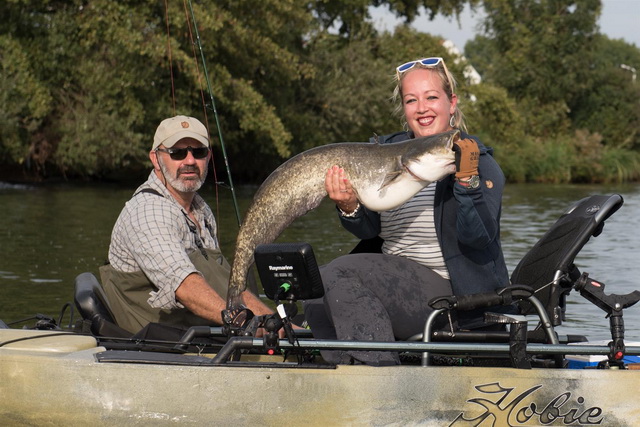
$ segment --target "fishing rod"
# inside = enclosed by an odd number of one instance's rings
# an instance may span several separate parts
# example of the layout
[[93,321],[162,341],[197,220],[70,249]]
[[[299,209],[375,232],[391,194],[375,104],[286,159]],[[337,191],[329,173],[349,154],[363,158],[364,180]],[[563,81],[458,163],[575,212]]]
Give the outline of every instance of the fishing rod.
[[199,33],[191,0],[188,0],[189,9],[190,11],[196,37],[195,39],[200,55],[205,79],[207,86],[208,93],[210,101],[210,107],[214,114],[215,120],[226,170],[228,175],[229,185],[231,192],[237,220],[239,227],[241,224],[241,217],[238,205],[230,167],[219,120],[212,88],[208,73],[206,62]]

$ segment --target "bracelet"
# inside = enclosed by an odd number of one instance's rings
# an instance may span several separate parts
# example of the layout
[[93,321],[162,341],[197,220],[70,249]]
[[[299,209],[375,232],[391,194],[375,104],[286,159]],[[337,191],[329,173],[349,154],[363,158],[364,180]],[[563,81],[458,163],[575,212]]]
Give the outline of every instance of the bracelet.
[[339,212],[342,217],[351,218],[355,217],[361,206],[359,202],[358,202],[356,207],[351,213],[347,213],[338,207]]

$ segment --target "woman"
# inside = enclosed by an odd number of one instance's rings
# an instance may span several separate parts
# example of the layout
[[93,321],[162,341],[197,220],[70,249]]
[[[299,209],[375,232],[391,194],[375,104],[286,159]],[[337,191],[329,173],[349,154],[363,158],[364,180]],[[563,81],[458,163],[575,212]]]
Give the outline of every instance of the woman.
[[[361,206],[343,170],[336,165],[327,172],[325,184],[329,197],[336,203],[343,226],[362,240],[380,236],[384,240],[381,254],[366,253],[343,256],[324,266],[321,271],[325,289],[323,304],[310,302],[304,305],[307,319],[316,337],[329,339],[386,341],[403,340],[421,332],[431,309],[427,302],[438,295],[462,295],[489,291],[509,284],[508,275],[499,240],[500,228],[501,200],[505,179],[490,150],[477,139],[462,132],[460,141],[455,144],[456,174],[428,186],[399,208],[381,213],[372,212]],[[393,94],[409,130],[378,138],[381,143],[392,143],[443,132],[456,128],[465,130],[464,117],[458,106],[454,80],[441,58],[427,58],[408,62],[397,67],[397,86]],[[327,361],[338,363],[365,363],[375,365],[399,364],[398,354],[388,352],[337,352],[322,352]],[[476,312],[473,319],[458,319],[459,326],[470,327],[482,323]]]

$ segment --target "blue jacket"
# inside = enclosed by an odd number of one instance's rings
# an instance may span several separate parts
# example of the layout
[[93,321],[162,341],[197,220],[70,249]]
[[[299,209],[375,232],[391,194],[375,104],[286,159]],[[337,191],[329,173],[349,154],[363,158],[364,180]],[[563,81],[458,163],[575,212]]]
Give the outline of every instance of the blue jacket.
[[[492,156],[493,150],[486,147],[475,137],[462,133],[460,139],[471,138],[477,142],[480,150],[479,173],[481,184],[478,189],[471,190],[455,182],[454,175],[444,178],[436,184],[434,215],[436,231],[445,261],[450,275],[452,287],[455,295],[489,292],[498,287],[506,287],[509,283],[508,273],[500,244],[500,226],[501,206],[505,177],[499,166]],[[380,217],[378,213],[368,210],[363,206],[353,218],[340,217],[344,227],[358,238],[364,239],[373,238],[380,233]],[[391,143],[403,141],[411,138],[412,134],[405,131],[377,138],[380,143]]]

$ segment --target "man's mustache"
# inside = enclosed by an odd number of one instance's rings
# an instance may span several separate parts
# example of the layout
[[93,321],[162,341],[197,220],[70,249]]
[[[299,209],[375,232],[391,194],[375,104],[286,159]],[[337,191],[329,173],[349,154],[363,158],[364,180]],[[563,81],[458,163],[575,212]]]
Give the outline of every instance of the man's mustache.
[[199,177],[200,175],[200,171],[197,165],[185,165],[178,169],[176,177],[184,173],[190,173],[195,172]]

